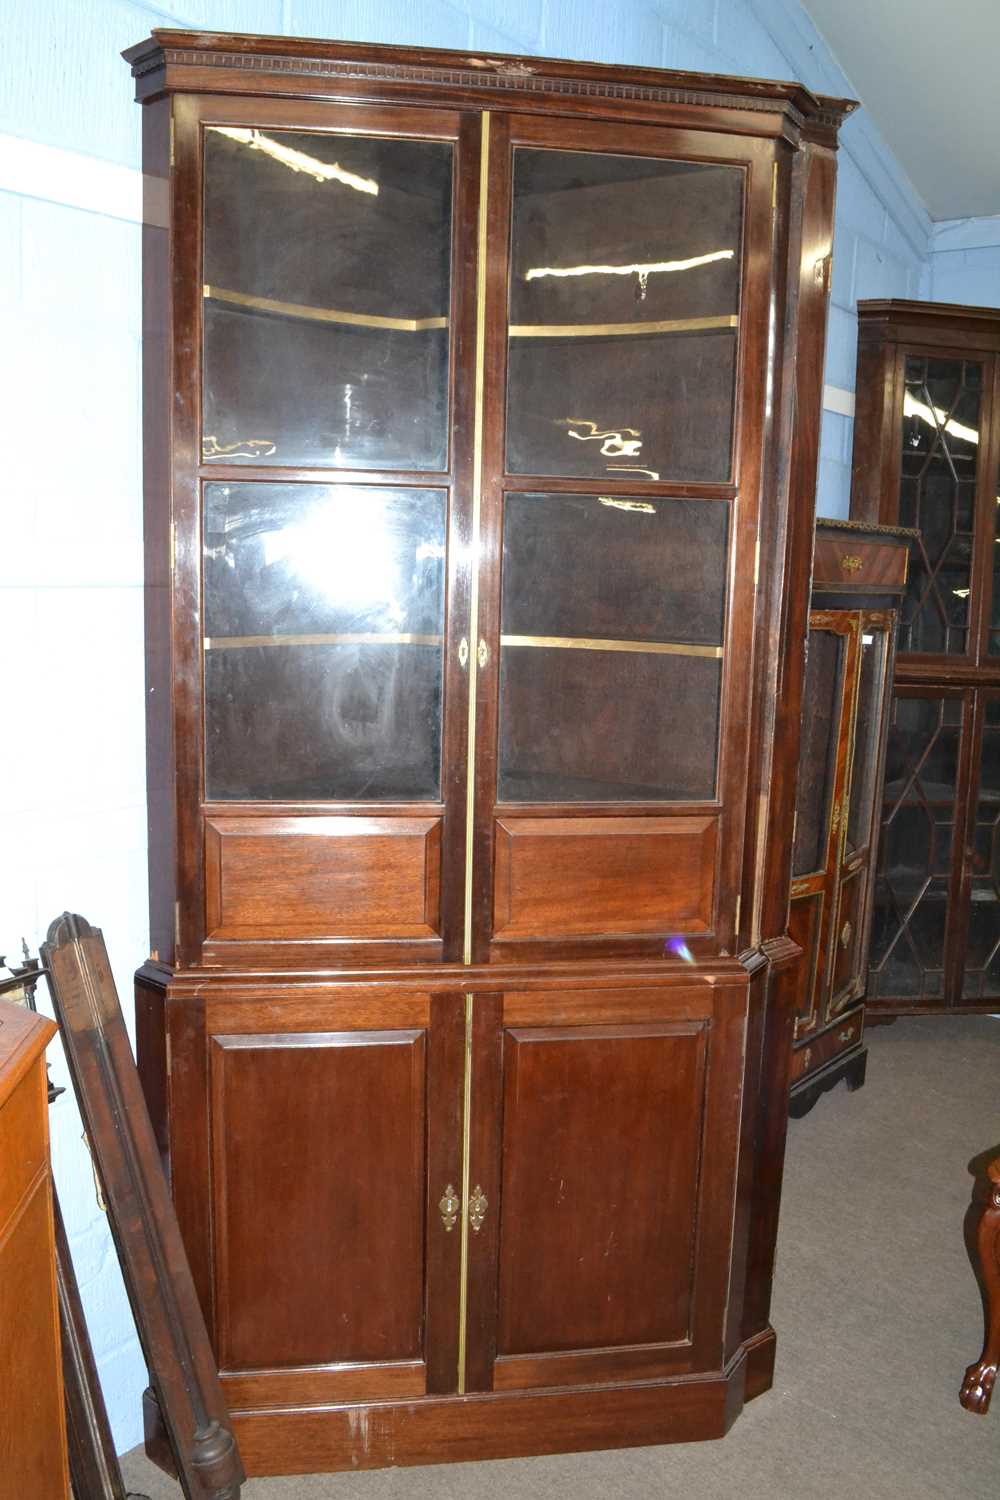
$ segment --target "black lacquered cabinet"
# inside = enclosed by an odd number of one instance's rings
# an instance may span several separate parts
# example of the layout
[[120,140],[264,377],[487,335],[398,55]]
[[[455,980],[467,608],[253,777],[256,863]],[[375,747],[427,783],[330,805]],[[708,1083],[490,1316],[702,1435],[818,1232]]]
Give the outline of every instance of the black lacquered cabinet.
[[1000,670],[1000,312],[991,309],[897,301],[861,303],[852,512],[857,517],[920,528],[902,606],[886,764],[868,996],[870,1014],[927,1013],[995,1008],[1000,992],[1000,843],[997,838],[1000,749],[997,730]]

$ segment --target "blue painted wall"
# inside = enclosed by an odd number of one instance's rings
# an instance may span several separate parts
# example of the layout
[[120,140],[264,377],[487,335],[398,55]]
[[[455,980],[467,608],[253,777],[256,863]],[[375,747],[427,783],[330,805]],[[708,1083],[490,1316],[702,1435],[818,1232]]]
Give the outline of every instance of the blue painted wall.
[[[6,172],[0,139],[0,381],[8,434],[4,458],[0,603],[4,613],[4,706],[36,704],[39,717],[0,746],[0,809],[5,857],[0,875],[0,952],[15,953],[22,934],[36,948],[51,917],[68,906],[104,926],[120,991],[130,1014],[131,972],[146,948],[139,397],[139,226],[125,213],[70,207],[50,176]],[[4,0],[4,44],[0,52],[0,133],[83,155],[61,162],[67,184],[95,161],[139,169],[139,113],[120,51],[159,24],[471,48],[479,53],[532,52],[608,61],[801,79],[816,90],[850,96],[852,88],[795,0],[619,0],[613,7],[588,0],[161,0]],[[862,111],[844,128],[826,381],[846,392],[854,388],[857,297],[935,295],[954,300],[1000,300],[997,245],[929,245],[931,226],[924,208]],[[75,1108],[66,1096],[52,1109],[55,1169],[117,1441],[122,1450],[141,1440],[139,1397],[145,1376],[105,1223],[97,1208]],[[841,516],[847,510],[851,420],[827,410],[822,435],[820,511]],[[16,862],[11,852],[21,838],[32,841]]]
[[934,223],[931,232],[928,261],[928,296],[936,301],[953,302],[995,308],[1000,307],[1000,215]]

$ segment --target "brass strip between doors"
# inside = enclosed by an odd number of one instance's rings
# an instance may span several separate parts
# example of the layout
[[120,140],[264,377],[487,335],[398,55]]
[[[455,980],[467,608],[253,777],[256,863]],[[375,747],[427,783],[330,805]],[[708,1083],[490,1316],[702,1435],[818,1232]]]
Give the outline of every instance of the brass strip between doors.
[[449,325],[446,317],[413,318],[380,316],[288,302],[221,288],[205,284],[203,290],[204,299],[295,319],[360,327],[413,332],[445,328]]
[[520,635],[500,635],[501,647],[525,647],[677,655],[721,659],[724,653],[723,647],[661,642],[648,642],[591,638],[574,638]]
[[[490,113],[485,110],[481,116],[481,144],[477,244],[476,323],[472,497],[470,549],[470,617],[468,640],[477,641],[479,597],[478,574],[482,485],[486,312],[486,255],[487,251]],[[462,1200],[457,1375],[457,1392],[464,1395],[466,1387],[469,1229],[468,1209],[470,1174],[473,995],[466,992],[463,1102]],[[475,796],[475,743],[478,653],[470,652],[468,664],[468,725],[463,963],[472,963],[473,865]]]
[[589,324],[511,324],[508,331],[510,338],[541,337],[561,337],[572,338],[649,335],[732,329],[738,328],[739,320],[737,315],[720,315],[688,319],[624,323]]
[[[486,255],[487,247],[490,113],[483,112],[482,117],[477,246],[476,318],[472,500],[470,548],[470,602],[468,640],[478,641],[479,583],[478,579],[482,485],[486,314]],[[475,799],[475,743],[477,692],[477,655],[473,651],[470,655],[468,670],[467,780],[466,795],[466,847],[463,960],[466,965],[472,963],[473,859]]]
[[438,635],[395,633],[333,633],[335,634],[264,635],[229,637],[205,637],[204,650],[241,649],[259,647],[329,645],[402,645],[441,646],[443,638]]
[[463,1132],[460,1218],[461,1222],[458,1350],[457,1367],[457,1394],[465,1394],[466,1380],[469,1226],[469,1186],[471,1178],[471,1109],[472,1039],[474,997],[471,993],[465,993],[465,1014],[463,1092]]

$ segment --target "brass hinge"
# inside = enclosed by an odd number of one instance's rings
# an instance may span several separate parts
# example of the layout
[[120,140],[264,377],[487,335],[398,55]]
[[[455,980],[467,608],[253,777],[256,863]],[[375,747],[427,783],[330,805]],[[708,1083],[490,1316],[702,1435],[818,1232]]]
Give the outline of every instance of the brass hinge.
[[175,123],[171,104],[171,111],[169,121],[169,165],[172,170],[175,165]]
[[176,556],[176,524],[172,519],[169,529],[169,567],[171,575],[175,572]]
[[777,203],[778,163],[775,161],[772,165],[772,180],[771,203],[772,215],[776,213]]
[[175,900],[174,922],[175,956],[176,958],[176,951],[180,949],[181,942],[180,937],[181,918],[180,917],[180,902]]
[[742,897],[740,892],[737,896],[734,920],[734,935],[738,936],[740,928],[741,905]]

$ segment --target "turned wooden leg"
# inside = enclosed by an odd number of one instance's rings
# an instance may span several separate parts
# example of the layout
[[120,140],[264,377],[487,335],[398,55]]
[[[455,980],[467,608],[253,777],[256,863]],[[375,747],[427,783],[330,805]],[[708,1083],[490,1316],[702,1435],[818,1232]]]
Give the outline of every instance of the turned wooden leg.
[[981,1274],[986,1302],[986,1330],[984,1346],[980,1360],[967,1369],[960,1393],[960,1401],[967,1410],[983,1414],[988,1411],[1000,1361],[1000,1156],[987,1166],[989,1189],[977,1232],[978,1267]]

